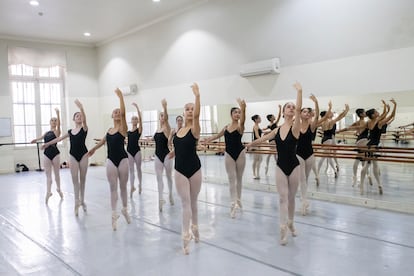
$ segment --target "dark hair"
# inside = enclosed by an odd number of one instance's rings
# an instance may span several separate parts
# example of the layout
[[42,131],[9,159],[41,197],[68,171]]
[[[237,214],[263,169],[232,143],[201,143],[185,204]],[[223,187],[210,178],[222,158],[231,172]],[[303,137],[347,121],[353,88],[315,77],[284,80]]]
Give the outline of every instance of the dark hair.
[[266,117],[269,122],[270,122],[272,117],[274,117],[274,115],[272,114],[268,114]]
[[252,116],[251,119],[255,122],[259,117],[260,116],[256,114]]
[[176,122],[179,120],[177,119],[182,119],[184,118],[180,115],[179,114],[176,118]]
[[301,111],[302,113],[302,111],[307,109],[309,111],[307,112],[312,112],[312,108],[308,107],[304,107],[306,108],[302,108]]
[[363,115],[365,112],[365,110],[361,108],[357,108],[359,109],[356,109],[356,113],[360,118],[362,114]]
[[74,120],[76,115],[79,113],[82,113],[78,111],[74,113],[73,116],[73,120]]
[[364,113],[366,114],[368,118],[372,119],[372,118],[376,111],[374,108],[368,110]]
[[234,111],[240,109],[237,107],[232,107],[230,111],[230,114],[231,116]]
[[321,118],[322,117],[326,115],[327,111],[323,111],[321,112],[320,113]]

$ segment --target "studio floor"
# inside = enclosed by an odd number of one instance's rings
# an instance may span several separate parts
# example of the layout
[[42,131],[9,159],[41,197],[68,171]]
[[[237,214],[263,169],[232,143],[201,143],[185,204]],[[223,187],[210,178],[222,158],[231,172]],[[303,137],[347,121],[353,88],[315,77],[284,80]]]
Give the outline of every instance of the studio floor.
[[[80,212],[77,218],[74,214],[73,190],[69,169],[61,169],[62,189],[65,197],[61,201],[53,185],[53,195],[46,206],[44,202],[46,181],[44,173],[34,171],[10,174],[0,176],[0,275],[220,275],[407,275],[414,270],[414,222],[413,215],[323,201],[311,200],[310,215],[302,216],[296,211],[295,223],[299,236],[290,238],[286,246],[279,245],[278,198],[276,193],[252,189],[243,189],[243,209],[233,220],[229,213],[230,199],[227,185],[204,182],[199,197],[199,225],[201,240],[197,245],[192,241],[189,255],[183,255],[181,245],[181,210],[179,198],[174,188],[175,205],[166,204],[162,213],[158,211],[157,185],[155,175],[144,169],[142,194],[135,193],[133,199],[128,201],[133,223],[128,225],[122,217],[118,220],[118,231],[112,231],[109,190],[104,167],[89,167],[86,192],[87,213]],[[382,177],[393,178],[393,170],[382,170]],[[330,178],[326,177],[321,179],[321,186],[326,186]],[[152,162],[148,162],[143,166],[149,168]],[[168,199],[166,186],[164,199]],[[297,211],[301,203],[298,198]],[[215,171],[205,171],[206,175]]]

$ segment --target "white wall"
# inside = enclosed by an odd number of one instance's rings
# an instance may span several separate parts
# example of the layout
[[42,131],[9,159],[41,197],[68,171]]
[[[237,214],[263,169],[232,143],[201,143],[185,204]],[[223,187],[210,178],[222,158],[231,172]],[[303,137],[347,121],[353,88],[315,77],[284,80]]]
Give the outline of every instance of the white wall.
[[[39,49],[45,49],[65,51],[67,60],[67,73],[65,87],[64,105],[62,115],[62,131],[65,132],[73,126],[72,115],[77,109],[73,101],[77,98],[83,103],[87,114],[88,122],[91,126],[88,135],[87,144],[89,148],[94,145],[93,138],[102,136],[101,131],[103,125],[100,119],[99,96],[97,77],[97,62],[96,49],[92,48],[72,46],[56,45],[42,43],[22,41],[16,41],[0,39],[0,117],[13,117],[12,100],[11,93],[9,87],[8,64],[8,47],[23,47]],[[14,171],[14,167],[16,163],[23,163],[29,166],[30,170],[38,167],[37,160],[37,153],[36,149],[32,147],[28,149],[16,149],[12,146],[2,146],[0,149],[0,173]],[[61,161],[68,161],[68,148],[66,141],[61,148]],[[0,138],[0,143],[8,143],[13,142],[12,137]]]
[[[248,118],[255,113],[261,113],[263,120],[266,113],[276,112],[277,104],[293,98],[295,94],[292,84],[296,79],[303,84],[306,98],[311,91],[321,99],[321,105],[326,105],[328,100],[333,98],[335,110],[340,110],[345,101],[357,106],[379,106],[379,97],[358,99],[360,95],[369,95],[405,91],[414,91],[414,36],[413,32],[414,20],[411,13],[414,9],[414,1],[363,0],[332,1],[322,0],[272,1],[223,0],[209,2],[194,9],[98,48],[99,83],[102,94],[102,105],[108,115],[115,106],[113,88],[137,82],[140,90],[138,95],[126,97],[127,105],[136,100],[144,110],[159,109],[160,99],[166,98],[171,108],[179,108],[193,98],[189,85],[193,80],[200,83],[202,104],[234,104],[237,97],[245,98],[248,103]],[[281,57],[282,70],[280,75],[244,79],[237,76],[241,64],[271,57]],[[345,94],[346,98],[334,98]],[[256,105],[252,102],[268,102]]]

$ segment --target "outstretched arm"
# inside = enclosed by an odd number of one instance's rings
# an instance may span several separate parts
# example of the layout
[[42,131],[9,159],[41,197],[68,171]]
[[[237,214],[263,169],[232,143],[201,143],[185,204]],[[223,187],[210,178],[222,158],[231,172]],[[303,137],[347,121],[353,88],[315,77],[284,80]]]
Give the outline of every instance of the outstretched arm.
[[57,118],[57,123],[55,132],[55,136],[58,137],[61,135],[61,127],[60,116],[60,112],[58,108],[55,108],[55,110]]
[[162,99],[161,103],[163,108],[164,120],[164,135],[167,137],[169,137],[171,132],[171,127],[168,120],[167,102],[165,99]]
[[140,110],[137,104],[136,103],[132,103],[132,105],[136,108],[138,116],[137,115],[138,119],[138,132],[141,133],[142,133],[142,115]]
[[335,119],[331,121],[331,127],[339,121],[345,117],[349,110],[349,105],[347,104],[345,104],[345,108]]
[[263,136],[247,144],[246,147],[249,149],[251,147],[259,144],[272,139],[276,136],[277,130],[280,128],[277,128],[275,129]]
[[391,99],[391,101],[393,105],[393,109],[390,115],[385,118],[382,120],[378,122],[378,127],[381,128],[382,128],[383,125],[388,124],[393,120],[394,120],[395,117],[397,104],[395,100],[393,99]]
[[54,139],[42,145],[41,148],[42,150],[50,146],[51,145],[55,144],[69,137],[69,135],[70,134],[66,133],[64,135],[57,137]]
[[207,138],[205,138],[203,142],[206,143],[208,143],[217,139],[223,136],[225,132],[226,128],[225,126],[220,132]]
[[88,157],[92,156],[95,152],[98,149],[103,146],[106,142],[106,136],[104,136],[93,148],[89,150],[88,155]]

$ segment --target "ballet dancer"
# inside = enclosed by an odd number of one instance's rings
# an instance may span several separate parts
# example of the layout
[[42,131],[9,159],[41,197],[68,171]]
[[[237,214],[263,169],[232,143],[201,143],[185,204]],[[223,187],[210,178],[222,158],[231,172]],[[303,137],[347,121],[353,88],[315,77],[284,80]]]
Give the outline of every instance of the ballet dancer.
[[138,191],[140,195],[142,192],[142,168],[141,170],[142,159],[141,150],[139,144],[139,140],[142,133],[142,116],[141,112],[136,103],[131,104],[136,108],[138,116],[132,116],[131,119],[132,129],[127,132],[127,150],[129,165],[129,170],[130,186],[131,184],[130,191],[130,196],[132,199],[133,194],[136,190],[134,183],[135,181],[135,170],[134,165],[135,165],[137,172],[139,186],[138,184]]
[[[280,105],[278,105],[278,109],[279,108],[277,119],[273,114],[268,114],[266,117],[270,124],[265,128],[264,127],[263,131],[265,134],[277,128],[279,122],[281,117],[281,110],[282,106]],[[267,154],[266,160],[265,171],[265,175],[268,175],[268,172],[269,164],[271,156],[272,156],[275,158],[275,162],[277,158],[277,154]],[[268,142],[270,143],[274,141],[275,140],[272,140]]]
[[[262,160],[262,154],[258,153],[254,153],[253,156],[253,162],[252,166],[253,170],[253,179],[258,180],[260,179],[260,168]],[[253,130],[252,136],[253,135],[252,140],[254,141],[258,139],[262,136],[262,129],[258,126],[261,122],[261,117],[256,114],[251,117],[254,123]]]

